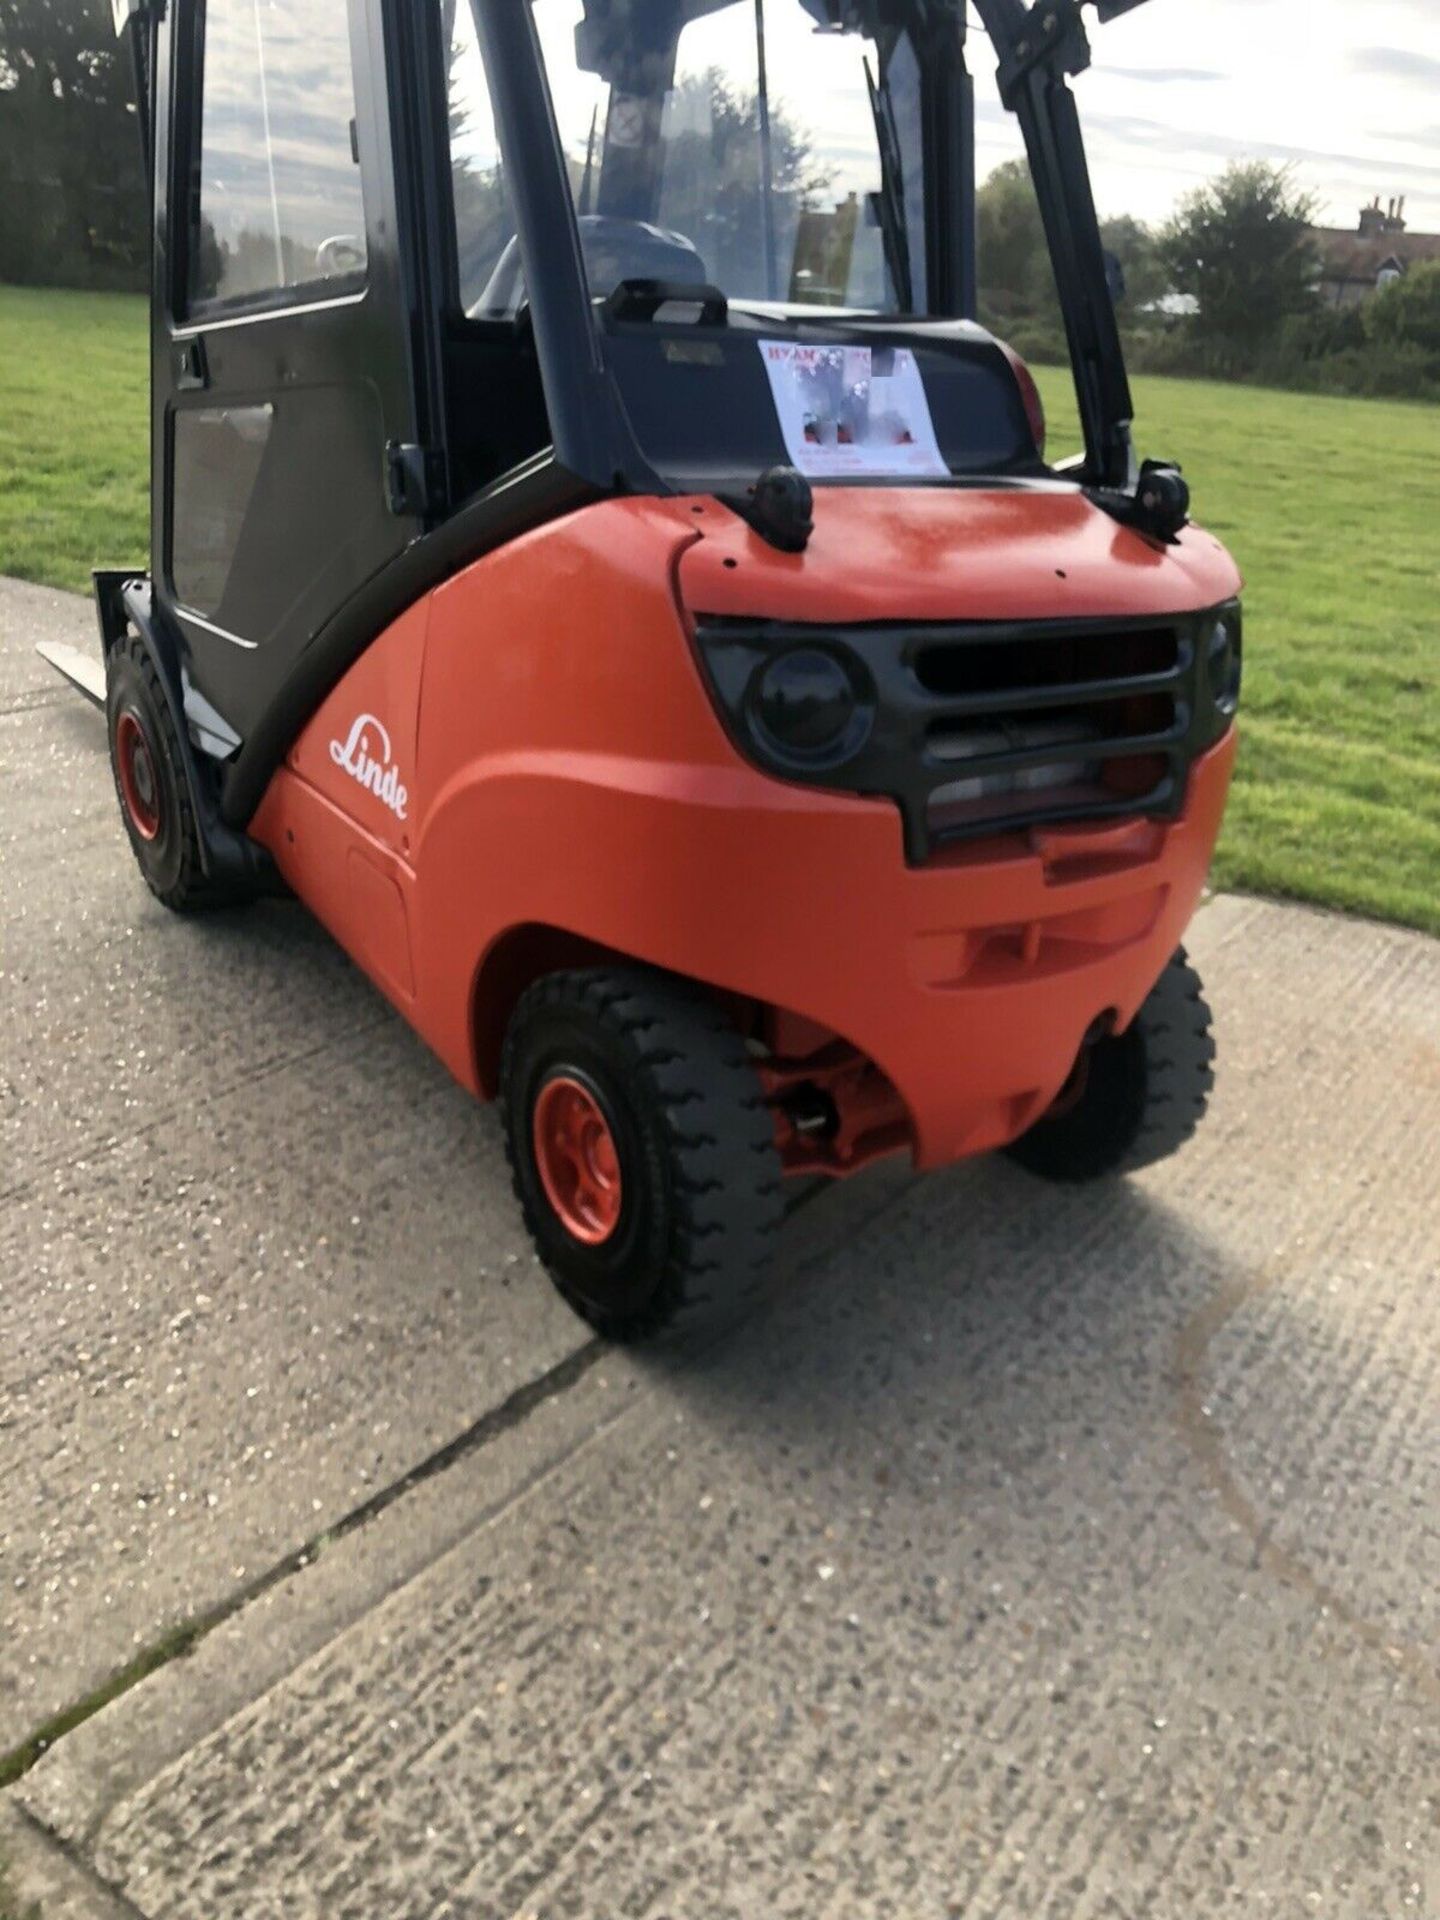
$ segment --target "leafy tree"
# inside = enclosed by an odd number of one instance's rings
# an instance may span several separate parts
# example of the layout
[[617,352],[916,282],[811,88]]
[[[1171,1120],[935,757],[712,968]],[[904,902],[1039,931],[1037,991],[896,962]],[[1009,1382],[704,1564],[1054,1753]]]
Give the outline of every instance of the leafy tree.
[[1413,347],[1433,356],[1440,356],[1440,260],[1416,265],[1367,304],[1363,312],[1365,332],[1371,340],[1388,345]]
[[1312,197],[1295,189],[1290,169],[1256,161],[1232,164],[1218,179],[1187,197],[1159,237],[1158,258],[1175,290],[1195,296],[1199,310],[1189,324],[1197,339],[1230,349],[1242,358],[1276,337],[1287,318],[1313,307],[1318,266],[1311,229],[1315,206]]
[[1317,302],[1311,309],[1286,319],[1278,339],[1278,353],[1285,360],[1302,366],[1321,365],[1337,356],[1363,352],[1366,342],[1364,317],[1360,309],[1353,307],[1333,307]]
[[1124,303],[1129,313],[1134,316],[1159,301],[1169,289],[1167,271],[1159,259],[1155,233],[1143,222],[1129,214],[1101,221],[1101,236],[1104,249],[1120,263],[1125,285]]
[[0,279],[46,283],[143,287],[147,281],[148,215],[130,67],[114,32],[109,0],[0,0]]
[[[762,220],[762,174],[758,95],[734,89],[720,68],[682,79],[668,107],[673,128],[666,154],[659,223],[686,236],[699,248],[711,280],[731,292],[762,296],[766,293]],[[830,177],[817,168],[807,133],[772,99],[769,110],[772,203],[780,294],[786,294],[800,215],[813,206]]]
[[[980,186],[977,197],[977,249],[982,308],[996,322],[1022,318],[1061,328],[1058,300],[1038,202],[1026,160],[1019,158],[998,165]],[[1159,260],[1155,233],[1139,219],[1125,215],[1100,222],[1102,245],[1119,262],[1124,276],[1126,305],[1133,312],[1158,300],[1168,289],[1167,273]]]
[[[672,126],[665,151],[658,223],[685,236],[699,249],[710,277],[732,293],[763,294],[762,171],[757,96],[735,90],[718,68],[682,80],[666,109]],[[477,300],[503,248],[516,227],[487,114],[476,114],[474,85],[479,69],[472,38],[457,31],[451,51],[449,99],[456,218],[463,305]],[[774,101],[770,108],[772,210],[782,295],[789,287],[799,224],[829,182],[816,166],[808,137]],[[594,204],[584,187],[588,165],[595,176],[604,165],[604,108],[565,156],[577,205]],[[813,235],[806,256],[832,238],[828,230],[818,241]],[[605,265],[598,255],[589,260],[592,271]],[[853,235],[857,215],[851,208],[849,225]]]
[[982,305],[985,313],[1001,323],[1013,316],[1054,315],[1058,326],[1058,305],[1039,206],[1026,160],[1017,158],[995,167],[977,190],[977,256]]

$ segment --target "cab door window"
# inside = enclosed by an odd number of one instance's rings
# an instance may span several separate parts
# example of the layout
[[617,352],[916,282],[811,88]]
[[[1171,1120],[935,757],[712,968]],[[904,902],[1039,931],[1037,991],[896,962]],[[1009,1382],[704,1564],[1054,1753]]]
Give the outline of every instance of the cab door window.
[[347,0],[201,0],[197,29],[202,104],[193,167],[195,222],[189,237],[187,305],[191,314],[240,305],[280,306],[357,290],[363,285],[366,265],[365,217],[355,129],[355,102]]

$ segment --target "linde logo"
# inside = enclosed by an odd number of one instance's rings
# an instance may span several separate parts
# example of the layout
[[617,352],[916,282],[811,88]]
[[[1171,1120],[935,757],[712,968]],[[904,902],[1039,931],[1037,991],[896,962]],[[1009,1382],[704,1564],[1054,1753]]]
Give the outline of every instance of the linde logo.
[[[353,723],[344,745],[337,738],[329,743],[330,758],[359,784],[374,794],[403,822],[407,817],[408,789],[400,782],[398,768],[393,764],[390,738],[383,724],[373,714],[361,713]],[[372,736],[379,749],[378,757],[372,749]]]

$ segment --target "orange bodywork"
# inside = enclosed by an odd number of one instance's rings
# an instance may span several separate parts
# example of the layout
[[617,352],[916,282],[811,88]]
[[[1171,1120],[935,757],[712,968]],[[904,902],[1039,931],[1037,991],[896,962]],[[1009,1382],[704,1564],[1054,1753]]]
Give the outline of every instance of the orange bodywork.
[[[1121,527],[1067,486],[1052,490],[819,489],[809,550],[781,555],[714,499],[607,500],[520,537],[437,587],[373,642],[304,728],[251,824],[290,884],[468,1088],[492,1095],[504,1019],[535,972],[593,954],[622,956],[689,977],[768,1015],[776,1053],[802,1045],[835,1080],[877,1069],[851,1093],[874,1108],[873,1147],[909,1144],[919,1165],[932,1166],[1006,1143],[1053,1102],[1095,1022],[1129,1023],[1179,942],[1199,897],[1221,821],[1234,755],[1234,730],[1195,765],[1182,818],[1042,830],[947,849],[922,868],[907,867],[895,805],[780,781],[745,762],[725,734],[691,649],[690,616],[730,614],[825,622],[1147,616],[1195,611],[1230,598],[1240,583],[1225,550],[1194,527],[1167,549]],[[848,1163],[867,1158],[859,1122]]]

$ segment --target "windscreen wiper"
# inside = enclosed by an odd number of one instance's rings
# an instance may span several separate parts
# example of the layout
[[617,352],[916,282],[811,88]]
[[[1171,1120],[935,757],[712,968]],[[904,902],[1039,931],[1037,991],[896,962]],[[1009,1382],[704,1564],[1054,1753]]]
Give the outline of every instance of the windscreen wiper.
[[913,293],[908,233],[906,228],[902,162],[888,83],[877,87],[868,57],[863,62],[881,165],[881,191],[876,197],[881,224],[883,248],[900,313],[913,312]]

